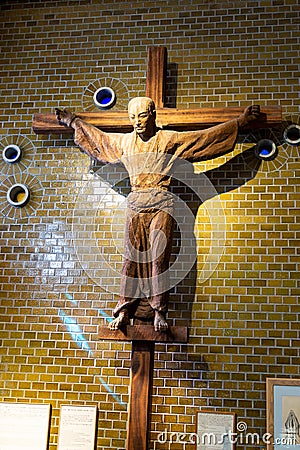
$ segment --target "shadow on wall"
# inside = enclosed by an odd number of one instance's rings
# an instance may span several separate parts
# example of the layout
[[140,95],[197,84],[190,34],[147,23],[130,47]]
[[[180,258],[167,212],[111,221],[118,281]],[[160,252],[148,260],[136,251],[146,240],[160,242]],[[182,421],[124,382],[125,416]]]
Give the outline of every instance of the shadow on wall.
[[[221,244],[225,245],[226,235],[225,236],[226,226],[224,213],[219,195],[239,188],[255,177],[262,162],[255,157],[253,147],[236,156],[220,166],[204,173],[195,173],[193,164],[183,160],[177,159],[172,175],[171,192],[175,198],[174,216],[176,221],[170,267],[175,266],[179,274],[174,269],[170,276],[174,275],[175,281],[171,283],[168,318],[172,325],[190,326],[192,310],[197,282],[202,282],[209,278],[218,264],[222,255],[223,248]],[[130,191],[128,175],[123,165],[114,165],[113,171],[111,165],[105,166],[103,171],[100,166],[93,167],[93,171],[115,191],[126,198]],[[203,266],[200,273],[197,264],[197,240],[194,233],[198,211],[202,204],[208,210],[209,217],[204,218],[211,222],[212,236],[210,236],[210,249],[202,246],[203,254]],[[201,231],[198,240],[201,244]],[[196,228],[202,225],[198,223]],[[205,254],[208,249],[209,255]],[[214,232],[216,237],[214,242]]]
[[[206,389],[208,381],[214,377],[205,356],[195,349],[201,344],[202,336],[200,332],[191,327],[191,318],[198,276],[199,276],[196,262],[187,275],[170,293],[170,298],[168,318],[172,325],[188,326],[190,330],[190,336],[194,338],[193,343],[197,345],[191,351],[188,344],[167,345],[167,349],[157,344],[157,351],[162,351],[161,359],[165,360],[167,354],[172,353],[172,361],[166,360],[166,369],[170,368],[172,372],[171,379],[178,373],[178,379],[188,379],[194,389]],[[255,177],[262,163],[254,156],[254,148],[251,148],[236,156],[221,166],[204,173],[197,174],[192,171],[186,174],[189,186],[198,186],[194,189],[188,188],[183,183],[173,182],[172,191],[186,202],[193,213],[195,220],[200,206],[212,198],[224,193],[232,191],[244,185]],[[199,395],[195,403],[195,407],[214,407],[219,405],[220,399],[209,399],[205,396]],[[180,246],[180,234],[177,228],[174,238],[173,258],[175,258]],[[193,236],[193,247],[197,248],[196,238]],[[195,192],[201,192],[201,199]],[[193,235],[193,228],[188,233]],[[198,308],[201,312],[201,304]],[[204,302],[209,299],[203,298]],[[156,392],[154,387],[154,397]]]
[[[232,191],[244,185],[249,181],[255,178],[261,164],[261,161],[255,157],[253,148],[251,148],[236,156],[221,166],[204,173],[197,174],[191,170],[185,174],[189,188],[181,182],[174,180],[171,187],[172,192],[186,203],[192,212],[195,219],[197,215],[199,208],[209,200],[215,199],[221,194]],[[201,275],[197,269],[197,261],[195,261],[192,268],[182,281],[174,287],[170,293],[169,313],[168,317],[174,321],[173,325],[181,325],[190,326],[192,309],[195,297],[195,293],[197,281]],[[174,260],[179,251],[181,243],[180,233],[177,227],[174,234],[173,255]],[[186,231],[193,241],[192,246],[196,254],[197,251],[197,244],[194,232],[195,220],[190,229]],[[211,267],[217,267],[219,253],[212,256],[212,263]],[[219,235],[219,224],[222,228],[222,223],[218,223],[216,235]],[[208,269],[206,273],[208,278],[211,273]],[[184,168],[193,167],[192,165],[184,165]],[[219,202],[216,207],[221,207]]]
[[176,108],[177,104],[177,97],[178,75],[178,64],[176,63],[168,63],[167,66],[167,81],[165,87],[165,107],[174,108]]
[[[177,260],[182,260],[182,274],[176,275],[178,283],[174,282],[170,292],[169,310],[168,317],[173,325],[190,326],[192,308],[195,296],[197,281],[205,281],[212,273],[213,268],[216,268],[222,254],[222,248],[217,248],[222,240],[222,235],[225,245],[225,219],[219,195],[237,189],[256,177],[262,161],[255,157],[253,147],[232,158],[223,165],[203,173],[195,173],[193,164],[183,160],[177,159],[172,176],[171,191],[175,199],[174,216],[178,223],[175,228],[170,266],[176,263],[177,269],[181,267]],[[202,204],[209,210],[212,232],[216,232],[217,240],[212,244],[217,244],[214,248],[211,244],[208,264],[206,268],[206,259],[205,249],[203,254],[205,270],[200,273],[197,269],[197,241],[194,233],[196,218]],[[113,171],[110,165],[104,167],[98,166],[92,167],[95,174],[99,176],[118,193],[126,198],[130,191],[128,175],[123,165],[114,165]],[[211,202],[207,201],[213,201],[212,206],[207,207]]]

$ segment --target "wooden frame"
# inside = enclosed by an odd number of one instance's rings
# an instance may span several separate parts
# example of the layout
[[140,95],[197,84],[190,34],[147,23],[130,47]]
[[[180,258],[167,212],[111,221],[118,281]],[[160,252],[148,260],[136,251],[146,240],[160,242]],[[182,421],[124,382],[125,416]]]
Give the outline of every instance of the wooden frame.
[[267,410],[267,432],[270,438],[267,445],[267,450],[283,450],[287,448],[290,450],[300,450],[300,379],[280,378],[267,378],[266,382],[267,402],[266,406]]
[[230,445],[230,450],[235,450],[236,448],[235,442],[236,430],[236,415],[235,413],[219,411],[199,410],[196,414],[196,435],[195,450],[223,450],[228,449],[228,441]]

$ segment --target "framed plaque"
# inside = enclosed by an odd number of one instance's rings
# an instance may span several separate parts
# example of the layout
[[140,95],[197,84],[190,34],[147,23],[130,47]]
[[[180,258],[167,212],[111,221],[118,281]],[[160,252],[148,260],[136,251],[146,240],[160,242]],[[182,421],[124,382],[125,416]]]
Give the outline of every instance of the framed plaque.
[[97,406],[62,405],[60,411],[60,418],[58,442],[57,450],[95,450],[96,444],[96,439],[97,421],[98,413]]
[[267,447],[268,450],[283,450],[288,448],[290,450],[300,450],[300,379],[284,378],[267,378],[266,382],[267,394],[267,431],[271,437]]
[[197,438],[195,441],[195,450],[235,450],[236,448],[234,437],[236,430],[236,414],[228,412],[208,411],[203,411],[199,410],[196,415],[196,434]]
[[4,403],[0,403],[0,450],[47,450],[48,448],[51,405],[49,404],[38,404],[16,403],[2,402]]

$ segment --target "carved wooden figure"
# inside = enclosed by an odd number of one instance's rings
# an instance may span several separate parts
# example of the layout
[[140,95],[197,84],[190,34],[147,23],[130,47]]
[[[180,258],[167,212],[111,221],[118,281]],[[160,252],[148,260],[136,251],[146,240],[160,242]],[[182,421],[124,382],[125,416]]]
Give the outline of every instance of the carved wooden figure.
[[180,132],[160,129],[156,124],[156,108],[153,100],[147,97],[136,97],[129,102],[128,113],[133,129],[132,133],[107,133],[87,123],[68,110],[56,109],[58,121],[63,124],[74,129],[74,142],[92,158],[101,163],[117,163],[122,162],[128,171],[132,190],[127,199],[127,209],[125,230],[124,257],[120,295],[120,299],[114,311],[115,320],[108,326],[112,329],[118,329],[129,324],[130,318],[145,319],[153,319],[155,331],[166,329],[168,325],[165,318],[168,305],[168,265],[170,258],[172,242],[173,218],[173,197],[169,192],[173,166],[178,158],[194,162],[212,159],[225,154],[233,150],[239,130],[260,118],[260,106],[250,106],[237,118],[204,130]]

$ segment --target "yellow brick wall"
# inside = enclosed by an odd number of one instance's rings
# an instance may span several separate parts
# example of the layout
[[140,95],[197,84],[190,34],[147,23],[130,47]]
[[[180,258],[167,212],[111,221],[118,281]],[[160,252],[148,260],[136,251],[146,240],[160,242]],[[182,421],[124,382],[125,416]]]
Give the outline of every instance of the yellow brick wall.
[[[80,232],[82,223],[81,208],[92,187],[89,159],[78,151],[71,137],[35,135],[31,129],[33,113],[52,113],[56,105],[82,111],[87,87],[96,80],[117,80],[126,88],[119,100],[143,94],[145,87],[147,46],[164,45],[168,50],[167,106],[184,108],[242,106],[254,103],[282,106],[284,119],[290,117],[299,124],[299,8],[297,0],[225,1],[186,0],[122,2],[103,0],[56,1],[2,0],[0,7],[1,69],[0,146],[22,139],[29,140],[28,161],[10,168],[1,161],[0,218],[1,298],[0,401],[52,403],[50,450],[57,449],[60,404],[97,405],[99,409],[97,449],[125,449],[130,359],[130,344],[97,341],[97,325],[105,323],[104,314],[111,315],[116,300],[112,292],[117,279],[107,279],[107,286],[99,285],[97,275],[85,270],[76,252],[72,232]],[[158,443],[161,431],[195,433],[195,412],[200,409],[236,412],[238,420],[247,422],[248,430],[263,435],[266,429],[265,381],[267,377],[299,377],[299,230],[299,147],[281,146],[278,158],[272,163],[255,164],[245,151],[252,147],[242,135],[234,153],[209,163],[195,165],[194,184],[204,171],[219,195],[202,203],[197,213],[195,231],[197,239],[198,266],[172,291],[169,316],[174,323],[188,325],[191,332],[188,345],[156,345],[150,449],[191,449],[191,445],[172,442]],[[93,233],[94,224],[103,225],[102,233],[96,236],[100,245],[109,246],[108,254],[118,263],[120,258],[116,251],[119,235],[104,211],[85,221],[84,233]],[[26,206],[23,211],[5,208],[5,194],[10,181],[25,180],[32,186],[32,211]],[[212,233],[217,222],[225,227],[218,239],[219,259],[207,280],[200,272],[212,245]],[[237,450],[248,448],[241,442]],[[198,209],[197,201],[190,207]],[[265,448],[262,443],[254,448]]]

